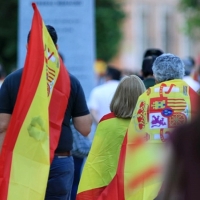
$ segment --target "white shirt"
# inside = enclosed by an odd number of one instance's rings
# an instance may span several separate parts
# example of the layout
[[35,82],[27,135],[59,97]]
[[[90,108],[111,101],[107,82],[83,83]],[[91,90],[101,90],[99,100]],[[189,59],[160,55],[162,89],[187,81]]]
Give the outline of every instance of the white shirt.
[[98,116],[98,120],[99,120],[106,114],[110,112],[110,104],[117,87],[119,83],[119,81],[114,80],[110,80],[105,83],[101,85],[96,87],[92,90],[89,98],[88,105],[89,109],[92,109],[97,111]]
[[186,76],[182,79],[195,91],[196,91],[200,89],[200,84],[196,81],[190,76]]

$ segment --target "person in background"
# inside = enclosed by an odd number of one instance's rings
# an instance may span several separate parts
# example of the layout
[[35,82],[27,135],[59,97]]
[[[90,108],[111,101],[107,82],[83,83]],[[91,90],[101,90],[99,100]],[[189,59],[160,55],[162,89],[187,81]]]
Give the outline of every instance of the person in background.
[[74,177],[71,194],[71,200],[75,200],[79,183],[84,162],[88,155],[91,147],[92,142],[89,137],[85,137],[80,134],[74,127],[72,123],[71,124],[71,128],[73,136],[73,148],[71,152],[74,160]]
[[[88,138],[90,137],[85,137],[75,129],[74,125],[72,120],[70,120],[70,127],[72,132],[73,138],[73,148],[71,151],[71,155],[73,156],[74,164],[74,175],[72,187],[70,200],[74,200],[76,199],[76,195],[80,178],[83,164],[84,164],[84,161],[87,156],[91,146],[92,141]],[[63,62],[65,61],[64,56],[60,51],[59,54]]]
[[150,56],[156,56],[157,57],[163,54],[163,51],[157,48],[150,48],[146,50],[144,54],[143,58]]
[[88,101],[88,105],[92,116],[95,123],[98,124],[99,121],[103,116],[104,115],[110,111],[109,108],[111,101],[112,98],[119,83],[119,81],[121,77],[121,71],[110,65],[108,65],[107,68],[106,72],[105,77],[106,82],[103,84],[96,87],[91,91],[90,96]]
[[190,73],[190,75],[196,82],[200,83],[200,56],[198,55],[195,60],[195,66],[194,70]]
[[[101,193],[105,188],[112,180],[116,173],[119,160],[119,156],[126,131],[131,119],[133,111],[135,108],[138,98],[146,89],[142,81],[138,76],[134,75],[125,76],[120,82],[115,92],[110,104],[110,109],[111,113],[104,115],[101,119],[97,127],[93,141],[92,146],[85,164],[83,170],[80,182],[78,191],[77,200],[86,200],[98,199],[101,195]],[[84,191],[86,191],[87,196],[84,196]],[[90,191],[87,192],[87,190],[92,190]]]
[[155,85],[155,79],[153,75],[152,67],[153,63],[156,58],[155,56],[148,56],[144,58],[142,64],[142,71],[141,69],[144,84],[147,90],[150,87]]
[[[51,164],[47,186],[45,200],[55,199],[64,200],[62,199],[70,200],[71,189],[73,181],[74,171],[74,164],[73,159],[71,155],[72,145],[73,141],[72,134],[70,127],[70,119],[72,118],[74,126],[82,135],[86,136],[90,133],[92,121],[86,102],[85,96],[81,85],[77,78],[76,78],[71,74],[69,72],[71,88],[69,97],[68,104],[63,121],[62,126],[60,138],[56,149],[54,158]],[[15,105],[22,75],[23,71],[23,68],[21,68],[8,75],[4,81],[0,90],[0,151],[2,146],[2,145]],[[57,47],[57,34],[55,28],[49,25],[46,25],[48,31],[56,47]],[[30,32],[29,32],[27,39],[29,43]]]
[[155,85],[155,77],[154,79],[152,68],[154,60],[155,62],[156,57],[157,57],[164,53],[161,50],[152,48],[153,49],[148,49],[145,51],[142,63],[142,67],[141,72],[144,84],[147,90],[150,87]]
[[[88,136],[86,137],[82,135],[76,130],[73,124],[73,122],[74,121],[70,120],[70,127],[72,132],[73,138],[73,149],[71,150],[71,154],[73,158],[74,164],[74,175],[72,187],[70,200],[75,200],[79,182],[84,161],[88,155],[91,145],[92,141],[90,140]],[[60,51],[59,54],[63,62],[65,62],[64,56]]]
[[[186,124],[195,117],[196,109],[198,94],[185,82],[182,80],[184,76],[185,72],[184,64],[180,58],[175,55],[167,53],[168,54],[163,54],[157,57],[153,64],[152,69],[156,84],[153,86],[148,88],[139,98],[130,123],[128,132],[130,135],[139,136],[143,135],[147,141],[147,148],[148,152],[153,152],[151,159],[142,160],[132,165],[133,173],[129,168],[129,174],[134,173],[134,167],[141,166],[141,171],[136,174],[134,178],[137,183],[137,187],[131,188],[132,193],[128,199],[141,199],[136,195],[140,194],[145,196],[147,198],[141,198],[147,200],[152,200],[157,196],[161,186],[160,176],[163,174],[159,171],[151,176],[147,177],[150,180],[141,179],[139,183],[137,178],[139,174],[145,173],[155,167],[153,164],[157,165],[159,162],[159,158],[163,158],[164,153],[163,151],[164,145],[175,128],[184,124]],[[152,160],[158,158],[158,162],[151,163]],[[134,157],[130,155],[129,160],[132,158],[134,161]],[[135,157],[142,157],[140,154]],[[131,165],[131,162],[127,164]]]
[[97,86],[103,84],[105,81],[105,76],[107,67],[107,63],[104,61],[100,59],[97,59],[94,66],[94,69],[96,77],[96,84]]
[[195,62],[194,58],[190,57],[186,57],[188,58],[182,59],[184,64],[185,64],[185,75],[183,79],[194,91],[198,91],[200,89],[200,85],[198,81],[194,80],[194,79],[191,75],[195,70]]

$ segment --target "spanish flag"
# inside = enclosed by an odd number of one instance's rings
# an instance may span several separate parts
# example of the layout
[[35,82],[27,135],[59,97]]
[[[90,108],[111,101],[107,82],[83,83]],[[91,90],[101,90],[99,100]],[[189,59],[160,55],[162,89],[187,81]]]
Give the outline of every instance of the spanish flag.
[[31,32],[26,59],[19,90],[15,106],[4,141],[0,157],[0,200],[43,200],[45,195],[46,188],[49,172],[51,162],[54,156],[54,151],[57,146],[60,134],[62,123],[67,106],[70,93],[70,81],[68,73],[59,56],[56,48],[41,17],[36,5],[33,3],[34,14],[32,22]]
[[[120,152],[117,165],[113,172],[109,172],[111,176],[108,183],[104,184],[104,188],[97,187],[97,184],[93,184],[93,188],[87,187],[94,182],[99,182],[99,179],[104,179],[96,176],[89,177],[86,182],[85,167],[84,168],[78,192],[78,200],[87,195],[93,192],[99,193],[95,196],[94,195],[90,198],[85,198],[83,199],[96,200],[108,200],[112,199],[119,200],[153,200],[157,195],[160,189],[162,181],[162,168],[164,152],[163,145],[174,128],[186,123],[195,117],[196,113],[195,108],[197,104],[198,95],[182,80],[171,80],[151,87],[139,97],[138,101],[131,120],[121,146]],[[99,160],[98,154],[95,161],[96,165],[91,165],[89,170],[100,172],[96,170]],[[110,157],[105,148],[101,150],[105,152],[104,164],[107,165],[107,159],[105,159]],[[115,141],[114,136],[111,141],[105,140],[110,148]],[[101,177],[107,175],[106,173],[101,173]],[[109,134],[115,135],[115,130]]]
[[[172,80],[161,83],[149,88],[146,92],[142,94],[139,98],[128,129],[128,140],[132,145],[127,144],[124,166],[124,175],[125,185],[124,189],[125,199],[151,200],[156,197],[160,189],[162,181],[162,160],[165,155],[163,147],[164,147],[163,143],[165,143],[175,127],[180,126],[192,120],[195,116],[197,114],[195,108],[197,105],[198,96],[196,92],[187,85],[184,81],[176,79],[177,80]],[[142,138],[147,142],[139,142],[140,145],[136,145],[137,137]]]
[[115,117],[114,113],[109,113],[102,118],[99,123],[96,130],[91,149],[85,164],[83,170],[81,178],[78,189],[78,194],[76,198],[78,200],[97,200],[101,194],[109,184],[115,175],[116,174],[119,157],[123,140],[126,133],[126,130],[130,122],[130,119],[121,119]]

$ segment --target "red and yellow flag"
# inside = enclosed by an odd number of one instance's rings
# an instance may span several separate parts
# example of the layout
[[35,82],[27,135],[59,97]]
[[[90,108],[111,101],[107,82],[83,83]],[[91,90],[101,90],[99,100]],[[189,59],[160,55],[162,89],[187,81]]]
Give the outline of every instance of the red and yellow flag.
[[[163,149],[163,143],[175,127],[186,123],[192,119],[196,113],[195,109],[198,97],[198,96],[183,80],[172,80],[153,86],[140,96],[135,109],[126,134],[124,133],[124,138],[123,143],[121,146],[120,155],[117,159],[118,161],[117,166],[113,167],[113,171],[106,174],[109,168],[104,167],[100,175],[102,176],[89,176],[90,171],[100,174],[98,168],[100,163],[98,159],[100,155],[96,154],[93,157],[93,164],[90,159],[93,152],[92,148],[85,166],[84,169],[78,191],[78,199],[101,200],[108,200],[112,199],[119,200],[153,200],[157,195],[161,186],[162,158],[164,154]],[[106,166],[110,155],[107,150],[115,143],[115,132],[112,125],[110,134],[114,138],[110,138],[110,142],[106,137],[104,142],[108,143],[107,148],[98,146],[104,154],[104,162]],[[108,174],[112,175],[107,181],[100,185],[101,180],[104,180]],[[98,135],[102,134],[107,131],[103,130]],[[118,123],[117,128],[119,129],[120,125]],[[118,150],[116,155],[119,155]],[[88,162],[90,165],[88,168]]]
[[50,165],[54,155],[54,151],[58,143],[61,128],[70,93],[70,81],[68,73],[59,56],[56,48],[45,26],[38,10],[35,4],[33,4],[34,12],[32,23],[30,39],[25,64],[23,71],[21,82],[15,106],[4,141],[0,158],[0,200],[14,200],[18,199],[23,200],[35,199],[40,200],[44,199],[48,177]]
[[98,198],[108,185],[116,174],[119,157],[120,152],[122,143],[129,123],[130,123],[130,119],[124,119],[116,118],[113,113],[109,113],[102,118],[97,127],[90,152],[86,161],[82,174],[78,190],[77,200],[97,200]]
[[[128,131],[128,140],[124,165],[124,175],[125,185],[124,189],[125,199],[133,199],[150,200],[156,197],[161,186],[161,175],[162,170],[160,168],[164,154],[163,149],[163,144],[171,133],[175,127],[182,125],[194,118],[196,114],[195,108],[197,104],[198,95],[183,81],[178,79],[161,83],[149,88],[146,92],[139,97],[138,101],[131,120]],[[143,137],[147,142],[139,146],[134,144],[138,137]],[[137,146],[137,149],[134,147]]]

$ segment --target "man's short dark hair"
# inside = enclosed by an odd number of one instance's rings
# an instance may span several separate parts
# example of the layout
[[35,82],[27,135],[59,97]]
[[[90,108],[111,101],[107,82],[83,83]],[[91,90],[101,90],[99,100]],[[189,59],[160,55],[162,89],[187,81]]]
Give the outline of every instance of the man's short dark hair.
[[110,65],[107,66],[106,76],[108,76],[113,80],[120,80],[121,76],[121,71]]
[[[55,45],[57,45],[57,41],[58,39],[56,31],[54,27],[50,25],[46,25],[46,27]],[[28,43],[30,39],[30,35],[31,29],[28,34],[27,41]]]
[[156,56],[147,56],[149,57],[145,57],[143,60],[142,65],[142,69],[143,77],[145,78],[149,76],[149,75],[152,76],[153,76],[153,74],[152,67],[154,62],[156,58]]
[[156,56],[157,57],[163,54],[164,52],[162,50],[155,48],[150,48],[146,50],[144,54],[143,58],[151,56]]

